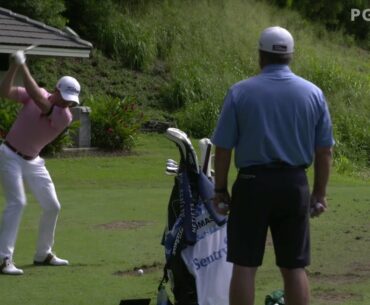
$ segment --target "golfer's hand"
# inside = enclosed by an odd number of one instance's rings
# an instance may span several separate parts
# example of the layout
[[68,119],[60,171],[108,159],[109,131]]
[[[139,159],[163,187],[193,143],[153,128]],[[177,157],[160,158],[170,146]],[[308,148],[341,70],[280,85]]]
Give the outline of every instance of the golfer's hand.
[[310,209],[311,217],[318,217],[327,210],[327,201],[325,197],[323,196],[315,196],[313,193],[311,196]]
[[14,62],[18,65],[23,65],[26,61],[26,56],[24,52],[25,51],[19,50],[15,52],[11,55],[14,58]]
[[222,215],[227,215],[227,214],[229,210],[229,206],[231,199],[230,201],[230,196],[228,192],[223,192],[225,193],[215,193],[213,200],[214,207],[216,212]]

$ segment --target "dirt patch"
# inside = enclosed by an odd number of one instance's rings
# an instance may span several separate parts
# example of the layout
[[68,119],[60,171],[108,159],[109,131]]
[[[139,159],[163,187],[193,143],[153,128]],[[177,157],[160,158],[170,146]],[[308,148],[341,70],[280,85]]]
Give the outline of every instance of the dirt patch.
[[364,277],[359,274],[355,273],[335,274],[323,274],[320,272],[316,272],[312,273],[308,273],[309,278],[314,280],[315,281],[330,283],[337,284],[343,284],[347,283],[360,282],[363,278]]
[[346,301],[351,300],[361,301],[361,296],[356,294],[347,292],[329,291],[316,291],[318,292],[313,292],[313,298],[327,304],[341,304]]
[[110,223],[96,225],[95,227],[98,228],[109,230],[123,230],[136,229],[149,225],[153,224],[153,222],[147,221],[137,221],[134,220],[130,221],[118,221]]
[[328,274],[322,273],[318,271],[314,272],[307,271],[308,276],[315,281],[319,281],[324,282],[336,284],[342,284],[357,282],[359,282],[370,279],[370,262],[353,262],[349,267],[348,272],[344,273],[332,274]]
[[[316,282],[323,283],[324,285],[327,283],[336,286],[340,287],[341,285],[357,283],[369,280],[370,272],[370,263],[355,263],[352,264],[349,272],[340,274],[326,274],[319,272],[308,272],[309,278]],[[313,298],[319,300],[323,303],[328,304],[342,304],[347,301],[353,301],[358,302],[362,300],[362,295],[347,291],[346,292],[340,291],[337,289],[326,289],[318,288],[312,292]]]
[[370,262],[368,263],[361,263],[358,262],[351,264],[351,269],[354,273],[358,274],[361,278],[365,279],[369,279],[370,277]]
[[368,263],[359,263],[357,262],[352,264],[351,268],[353,271],[362,275],[366,275],[370,276],[370,262]]
[[137,271],[141,269],[144,271],[144,275],[145,274],[157,271],[163,269],[164,265],[163,263],[155,262],[151,263],[153,264],[148,265],[144,264],[139,266],[135,266],[134,268],[127,270],[119,270],[113,273],[113,275],[120,276],[140,276],[143,274],[141,274]]

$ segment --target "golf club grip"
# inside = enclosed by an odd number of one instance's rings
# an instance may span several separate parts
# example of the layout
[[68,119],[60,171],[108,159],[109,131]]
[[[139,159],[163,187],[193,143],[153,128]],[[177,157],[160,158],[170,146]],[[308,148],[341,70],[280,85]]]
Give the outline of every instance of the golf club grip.
[[207,148],[204,161],[203,168],[202,170],[204,174],[207,174],[208,166],[211,152],[211,148],[212,146],[213,145],[209,144],[208,143]]

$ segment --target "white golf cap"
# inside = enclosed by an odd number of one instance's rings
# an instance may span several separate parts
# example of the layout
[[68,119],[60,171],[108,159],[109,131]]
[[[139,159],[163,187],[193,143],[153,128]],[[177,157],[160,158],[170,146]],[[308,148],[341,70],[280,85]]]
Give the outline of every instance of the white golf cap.
[[66,101],[74,102],[78,104],[79,104],[79,100],[80,86],[79,82],[74,78],[70,76],[62,76],[57,83],[56,88],[60,91],[62,98]]
[[294,40],[291,34],[287,30],[283,28],[278,26],[273,26],[275,27],[270,27],[265,29],[261,34],[259,42],[259,50],[272,53],[281,54],[290,54],[294,52]]

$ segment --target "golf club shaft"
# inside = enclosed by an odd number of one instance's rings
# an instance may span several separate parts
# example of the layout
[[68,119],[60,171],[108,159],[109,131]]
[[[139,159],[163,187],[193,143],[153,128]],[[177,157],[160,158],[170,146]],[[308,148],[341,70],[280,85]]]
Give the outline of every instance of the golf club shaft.
[[33,44],[29,46],[22,51],[25,53],[26,53],[35,48],[39,46],[37,44]]

